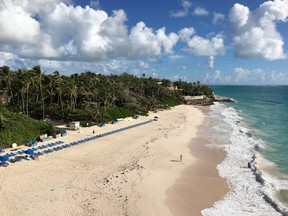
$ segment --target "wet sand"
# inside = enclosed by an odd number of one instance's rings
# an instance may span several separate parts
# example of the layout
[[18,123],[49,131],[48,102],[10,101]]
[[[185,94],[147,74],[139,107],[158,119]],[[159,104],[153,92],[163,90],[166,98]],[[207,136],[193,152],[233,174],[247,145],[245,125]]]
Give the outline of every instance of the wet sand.
[[[198,136],[191,141],[190,146],[192,155],[196,158],[196,162],[183,171],[180,178],[177,181],[167,192],[168,197],[167,199],[167,203],[174,215],[184,216],[187,215],[202,215],[201,211],[206,208],[212,207],[213,203],[223,197],[228,191],[228,187],[224,179],[220,178],[216,166],[224,160],[225,154],[222,149],[213,149],[206,146],[210,142],[201,137],[201,130],[206,129],[203,127],[212,127],[207,116],[202,124],[202,125],[198,127]],[[206,114],[210,110],[206,107],[200,109]]]
[[167,200],[167,204],[170,208],[174,215],[184,216],[185,215],[201,215],[201,211],[206,208],[212,207],[213,203],[223,197],[227,193],[228,189],[227,185],[224,179],[220,178],[216,168],[217,164],[221,163],[224,159],[225,155],[222,150],[209,149],[204,145],[208,142],[200,138],[196,138],[192,140],[193,144],[193,155],[196,155],[197,161],[191,166],[185,170],[175,184],[175,185],[170,188],[167,193],[168,197]]

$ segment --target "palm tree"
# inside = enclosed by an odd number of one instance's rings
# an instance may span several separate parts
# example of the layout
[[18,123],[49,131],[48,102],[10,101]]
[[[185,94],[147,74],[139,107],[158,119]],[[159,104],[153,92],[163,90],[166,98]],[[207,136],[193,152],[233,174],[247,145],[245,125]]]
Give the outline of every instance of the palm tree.
[[[29,90],[30,86],[32,83],[32,78],[30,73],[26,70],[22,69],[18,69],[16,74],[18,79],[17,79],[19,83],[17,86],[20,87],[20,91],[22,108],[22,112],[27,115],[29,115],[29,102],[30,98],[29,96],[30,94]],[[26,100],[25,102],[25,98],[26,96]]]
[[45,91],[46,93],[49,98],[49,107],[51,110],[53,102],[53,101],[55,94],[55,88],[54,77],[52,75],[48,75],[47,77],[46,75],[46,84],[45,88],[46,86]]
[[62,114],[62,116],[64,112],[63,99],[62,101],[63,87],[64,89],[63,84],[63,79],[58,71],[54,71],[56,72],[53,72],[54,83],[55,85],[55,89],[57,96],[57,105],[61,104],[60,105]]
[[6,104],[8,104],[10,100],[13,100],[12,83],[14,78],[14,74],[13,71],[11,71],[9,67],[4,65],[3,67],[0,67],[0,71],[1,83],[4,93],[6,93],[7,94],[6,99]]
[[41,67],[39,65],[32,67],[32,70],[34,73],[36,77],[37,81],[39,85],[40,93],[41,100],[42,112],[42,119],[46,118],[45,117],[45,103],[44,99],[43,92],[42,84],[43,74],[41,70]]

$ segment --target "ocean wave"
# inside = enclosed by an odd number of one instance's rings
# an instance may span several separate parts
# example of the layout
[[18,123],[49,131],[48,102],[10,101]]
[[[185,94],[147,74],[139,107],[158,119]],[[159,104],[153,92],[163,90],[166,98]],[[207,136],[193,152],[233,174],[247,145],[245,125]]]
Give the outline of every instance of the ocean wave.
[[[235,109],[219,103],[211,107],[211,115],[216,116],[225,120],[213,127],[217,132],[221,131],[225,124],[230,126],[230,134],[226,130],[225,134],[230,136],[230,143],[223,145],[226,153],[226,159],[220,164],[217,167],[219,174],[222,178],[226,179],[230,190],[223,199],[214,203],[213,207],[203,210],[202,213],[205,216],[216,216],[229,215],[238,216],[247,215],[251,216],[255,215],[268,215],[266,216],[286,215],[283,205],[275,198],[277,191],[284,189],[288,190],[288,183],[284,180],[277,179],[262,170],[262,168],[269,166],[274,166],[274,164],[263,157],[257,150],[259,148],[264,148],[265,146],[263,141],[252,136],[249,130],[242,121],[243,120]],[[215,148],[215,143],[211,145]]]

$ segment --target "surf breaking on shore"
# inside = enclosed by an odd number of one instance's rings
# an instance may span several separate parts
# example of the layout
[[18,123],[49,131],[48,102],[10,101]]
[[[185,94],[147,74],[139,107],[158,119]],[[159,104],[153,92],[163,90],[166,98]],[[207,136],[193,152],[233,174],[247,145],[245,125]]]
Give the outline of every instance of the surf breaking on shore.
[[[221,177],[225,178],[228,183],[230,190],[222,200],[216,202],[213,207],[202,211],[203,216],[224,215],[267,215],[271,216],[282,215],[287,215],[287,211],[283,205],[276,199],[277,192],[281,189],[287,189],[288,185],[287,181],[278,179],[263,171],[262,167],[271,165],[271,162],[266,160],[257,150],[257,148],[265,147],[263,141],[257,138],[253,137],[243,120],[235,109],[222,104],[216,103],[217,104],[211,107],[211,118],[217,119],[218,124],[213,128],[223,136],[229,137],[229,142],[218,145],[215,147],[223,147],[226,153],[226,159],[217,167]],[[258,156],[262,160],[257,160]],[[247,167],[250,163],[250,168]]]

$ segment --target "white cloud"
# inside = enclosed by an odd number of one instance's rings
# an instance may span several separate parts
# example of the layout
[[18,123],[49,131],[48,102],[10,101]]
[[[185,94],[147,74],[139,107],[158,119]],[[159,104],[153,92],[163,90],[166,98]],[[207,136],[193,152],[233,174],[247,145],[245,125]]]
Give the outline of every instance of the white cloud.
[[198,56],[212,56],[221,55],[225,54],[226,48],[225,50],[224,39],[224,35],[220,34],[215,35],[215,36],[210,39],[208,37],[208,39],[198,36],[195,31],[194,28],[183,28],[178,32],[179,38],[181,41],[186,42],[187,46],[186,50]]
[[139,67],[143,69],[149,69],[149,64],[145,62],[141,61],[139,63]]
[[38,61],[39,65],[41,65],[42,68],[49,68],[49,70],[56,70],[58,71],[63,70],[64,67],[63,67],[65,63],[63,62],[52,60],[41,59]]
[[[41,24],[38,19],[43,15],[43,16],[54,8],[58,4],[62,2],[66,3],[70,3],[70,0],[44,0],[46,1],[38,0],[8,0],[6,1],[1,1],[0,6],[0,43],[17,44],[20,46],[22,44],[28,44],[32,45],[42,40]],[[37,19],[34,17],[39,16]]]
[[195,8],[193,12],[194,15],[199,16],[208,16],[209,15],[209,11],[208,11],[204,8],[198,6],[198,7]]
[[14,55],[10,53],[2,52],[0,52],[0,66],[6,65],[6,64],[9,60],[13,60],[14,59]]
[[[127,18],[126,13],[122,10],[113,11],[111,17],[104,11],[100,10],[96,10],[88,6],[84,8],[80,6],[67,5],[59,0],[48,0],[44,2],[39,0],[31,1],[33,0],[15,0],[8,3],[0,3],[0,44],[2,44],[0,51],[5,49],[6,52],[14,53],[26,58],[45,58],[51,60],[94,61],[110,60],[117,58],[123,58],[132,59],[141,56],[158,56],[164,54],[173,54],[173,48],[177,43],[179,38],[177,34],[172,32],[166,34],[165,27],[155,30],[146,26],[144,22],[139,22],[129,31],[126,24]],[[100,1],[91,1],[94,5]]]
[[185,65],[182,65],[181,68],[183,70],[187,70],[189,68]]
[[248,85],[272,85],[270,84],[277,85],[287,85],[288,81],[288,74],[286,73],[281,72],[277,71],[266,71],[260,68],[252,69],[237,67],[238,68],[234,68],[234,72],[230,75],[223,73],[219,70],[217,70],[214,72],[210,73],[206,73],[205,78],[204,76],[203,81],[204,83],[213,84],[227,84]]
[[163,52],[166,54],[172,54],[173,52],[173,47],[175,46],[179,39],[179,37],[178,35],[174,33],[169,33],[171,34],[167,35],[166,36],[165,29],[164,27],[158,30],[157,31],[156,33],[157,41],[162,44],[161,45],[163,48]]
[[181,55],[169,55],[169,57],[168,55],[169,59],[174,60],[180,59],[184,57]]
[[214,82],[218,81],[216,80],[221,80],[222,76],[221,78],[221,71],[217,70],[216,69],[214,76]]
[[204,77],[203,79],[203,83],[207,84],[208,82],[209,84],[210,77],[210,73],[206,73],[205,79]]
[[178,34],[181,40],[186,41],[187,41],[197,32],[193,29],[195,28],[189,27],[191,28],[184,28],[179,31]]
[[227,77],[223,76],[220,70],[216,70],[214,73],[213,77],[212,78],[212,83],[217,83],[219,84],[228,83],[230,78],[229,76]]
[[250,74],[250,70],[241,68],[234,68],[234,73],[236,74],[235,78],[235,82],[238,83],[242,81],[246,81],[248,78]]
[[189,14],[189,10],[192,5],[192,3],[190,1],[186,0],[182,0],[181,4],[182,8],[182,10],[172,11],[170,13],[171,17],[184,17],[188,15]]
[[261,57],[268,60],[272,60],[283,59],[287,57],[283,49],[284,41],[281,35],[277,30],[276,23],[280,21],[287,22],[288,18],[288,0],[275,0],[265,2],[258,7],[254,12],[250,11],[248,7],[242,5],[237,3],[233,7],[230,11],[229,16],[230,21],[233,34],[233,39],[235,50],[235,55],[242,58],[250,58]]
[[216,71],[213,72],[215,73],[206,73],[206,75],[204,79],[203,80],[204,83],[215,84],[231,84],[231,76],[223,75],[223,74],[220,70],[216,70]]
[[136,26],[132,28],[130,38],[131,41],[134,46],[132,50],[134,52],[133,55],[137,55],[135,54],[138,53],[141,55],[153,55],[151,54],[160,55],[161,53],[161,48],[158,43],[156,36],[153,32],[152,28],[147,28],[144,22],[138,22]]
[[209,56],[208,59],[208,65],[210,68],[214,68],[215,57],[213,56]]
[[36,20],[31,17],[31,14],[19,6],[14,5],[10,5],[8,1],[7,5],[0,4],[0,41],[6,43],[32,43],[37,40],[40,34],[40,25]]
[[187,50],[198,56],[211,56],[222,55],[225,53],[224,36],[220,34],[218,34],[210,39],[206,39],[202,37],[195,35],[188,39],[187,44],[188,47]]
[[221,13],[214,12],[213,14],[213,18],[212,23],[215,24],[216,24],[224,20],[225,20],[225,15]]
[[267,77],[269,77],[269,73],[268,75],[264,70],[258,68],[256,69],[251,70],[239,67],[240,68],[234,68],[235,78],[235,83],[240,84],[257,84],[257,85],[261,84],[265,84],[269,79],[267,81]]
[[151,76],[154,78],[158,78],[158,73],[154,72],[152,72]]
[[272,84],[286,84],[287,86],[288,80],[288,75],[285,73],[280,72],[276,71],[272,71],[271,73],[271,77],[270,79],[272,82]]
[[157,57],[155,56],[148,56],[147,59],[147,61],[155,63],[161,63],[161,59],[158,55]]
[[231,9],[229,13],[229,17],[230,21],[232,24],[232,28],[235,28],[232,30],[236,31],[242,27],[243,26],[247,24],[249,19],[250,13],[249,8],[240,4],[236,3]]
[[112,60],[112,61],[100,63],[99,64],[95,64],[102,68],[100,71],[102,72],[102,71],[106,74],[116,74],[120,73],[124,71],[126,71],[127,67],[127,65],[125,61]]

